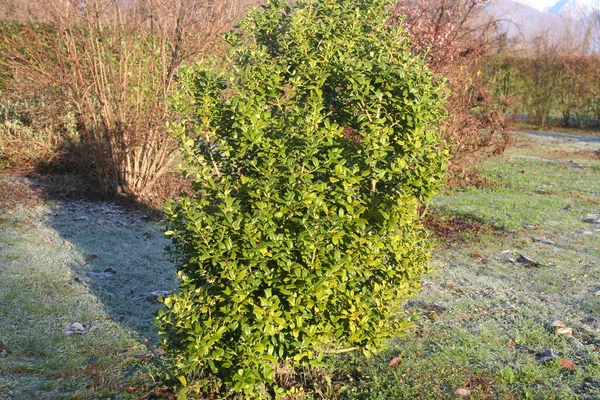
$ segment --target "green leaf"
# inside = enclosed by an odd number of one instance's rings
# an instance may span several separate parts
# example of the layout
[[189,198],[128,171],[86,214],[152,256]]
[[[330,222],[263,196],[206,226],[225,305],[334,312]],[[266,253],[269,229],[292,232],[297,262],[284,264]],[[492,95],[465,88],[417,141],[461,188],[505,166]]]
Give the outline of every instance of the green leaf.
[[179,290],[165,299],[165,309],[157,315],[164,343],[177,361],[176,374],[195,378],[188,386],[201,389],[198,398],[218,392],[241,398],[254,396],[273,383],[273,366],[293,360],[302,365],[320,364],[322,355],[307,349],[361,346],[369,356],[409,325],[398,300],[410,296],[428,265],[430,246],[416,214],[421,201],[429,199],[441,184],[447,155],[434,128],[443,114],[440,82],[411,48],[399,25],[390,24],[389,0],[360,1],[352,0],[273,0],[248,14],[230,40],[229,65],[198,64],[183,70],[175,98],[180,148],[192,191],[166,207],[171,252],[181,278]]

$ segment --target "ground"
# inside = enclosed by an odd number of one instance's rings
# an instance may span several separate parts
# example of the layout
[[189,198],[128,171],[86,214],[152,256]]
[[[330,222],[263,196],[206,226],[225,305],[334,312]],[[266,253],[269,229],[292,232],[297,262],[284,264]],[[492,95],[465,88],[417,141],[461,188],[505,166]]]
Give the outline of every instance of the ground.
[[[314,385],[317,397],[374,399],[521,398],[600,399],[600,192],[600,137],[532,133],[516,135],[514,146],[501,157],[484,162],[480,171],[493,183],[488,187],[447,191],[434,199],[429,216],[430,225],[439,233],[431,238],[437,241],[431,272],[424,278],[422,293],[405,304],[406,312],[415,316],[414,329],[389,343],[389,349],[368,360],[356,353],[332,357]],[[146,398],[158,395],[156,379],[162,354],[152,320],[159,304],[137,295],[176,289],[175,269],[166,256],[160,222],[153,213],[117,204],[68,199],[50,193],[37,177],[4,176],[0,184],[0,399],[120,398]],[[541,356],[551,348],[556,357],[543,362]],[[559,319],[566,327],[550,326]],[[80,327],[84,333],[67,334]]]

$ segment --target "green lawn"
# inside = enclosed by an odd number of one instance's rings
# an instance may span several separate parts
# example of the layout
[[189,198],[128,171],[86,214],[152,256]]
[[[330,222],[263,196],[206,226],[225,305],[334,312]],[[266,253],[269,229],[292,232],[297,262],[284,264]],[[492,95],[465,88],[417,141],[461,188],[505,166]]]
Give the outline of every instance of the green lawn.
[[[6,211],[1,215],[0,254],[0,338],[6,350],[0,358],[0,399],[67,398],[108,398],[120,392],[123,399],[129,384],[144,385],[137,376],[147,372],[143,361],[153,359],[152,350],[157,343],[156,328],[151,324],[158,305],[147,302],[138,302],[133,299],[136,294],[176,288],[174,268],[165,257],[163,250],[166,243],[155,223],[144,220],[143,215],[124,211],[117,206],[83,203],[66,203]],[[65,331],[73,321],[94,329],[82,335],[67,335]],[[116,274],[94,275],[110,267],[115,270]]]
[[[432,204],[433,214],[449,221],[458,216],[483,226],[477,235],[467,230],[457,236],[438,238],[431,273],[424,278],[422,293],[405,305],[406,312],[416,317],[413,330],[391,342],[388,350],[369,360],[355,353],[329,357],[325,371],[306,378],[316,398],[380,399],[426,399],[467,398],[600,399],[600,297],[594,294],[600,290],[600,225],[582,221],[589,214],[600,214],[600,159],[594,158],[600,142],[520,135],[516,145],[500,158],[487,161],[480,170],[497,184],[492,188],[454,190],[438,196]],[[0,206],[0,391],[0,399],[141,398],[154,387],[160,355],[153,319],[158,304],[134,299],[137,294],[177,288],[174,270],[163,251],[166,242],[157,223],[140,213],[104,203],[29,201],[27,207],[9,208]],[[557,334],[547,324],[558,319],[573,329],[573,337]],[[82,335],[64,333],[73,321],[95,328]],[[547,362],[536,361],[535,356],[550,347],[560,356]],[[530,267],[514,262],[520,254],[540,263]],[[0,190],[19,183],[0,182]],[[101,275],[110,266],[117,274]]]
[[[425,278],[423,292],[408,304],[406,311],[418,315],[415,329],[406,336],[393,341],[386,352],[371,360],[350,356],[331,361],[332,369],[339,376],[354,377],[342,380],[344,397],[360,399],[426,399],[467,397],[471,398],[600,399],[600,298],[593,294],[600,289],[600,226],[582,222],[588,213],[600,213],[600,162],[581,150],[599,150],[600,142],[586,143],[525,136],[501,158],[490,160],[481,167],[481,171],[496,182],[496,187],[484,189],[466,189],[445,193],[434,200],[432,207],[448,216],[455,215],[468,216],[490,227],[475,237],[468,234],[451,241],[440,238],[434,261],[435,271]],[[558,319],[573,329],[573,337],[558,334],[546,325]],[[534,356],[550,347],[561,356],[546,362],[537,362]],[[511,262],[520,254],[539,262],[542,266],[528,267]],[[570,370],[561,365],[561,359],[571,360],[576,367]],[[394,368],[387,365],[396,356],[402,360]]]

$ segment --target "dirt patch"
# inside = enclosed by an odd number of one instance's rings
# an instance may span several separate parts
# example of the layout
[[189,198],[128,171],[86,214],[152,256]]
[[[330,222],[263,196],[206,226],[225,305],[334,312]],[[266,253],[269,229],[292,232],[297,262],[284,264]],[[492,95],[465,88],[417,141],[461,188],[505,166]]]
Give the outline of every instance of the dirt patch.
[[423,218],[424,225],[433,233],[433,236],[438,238],[445,244],[450,244],[454,242],[464,241],[468,235],[471,238],[483,232],[489,232],[493,230],[492,226],[478,220],[475,216],[453,215],[448,215],[436,210],[431,210]]
[[0,170],[0,209],[14,209],[19,206],[27,208],[41,204],[48,201],[67,201],[71,200],[100,201],[109,201],[118,205],[135,209],[152,210],[160,214],[164,210],[164,206],[167,199],[179,199],[182,193],[190,197],[193,193],[190,188],[190,182],[179,173],[175,172],[164,175],[159,181],[153,190],[144,197],[139,198],[103,191],[99,187],[98,182],[84,175],[64,174],[51,174],[39,173],[24,169],[20,170],[14,169]]
[[26,171],[13,171],[4,171],[0,176],[0,187],[4,188],[0,194],[0,207],[11,209],[19,205],[26,208],[31,206],[38,205],[46,201],[57,200],[106,200],[106,196],[94,190],[93,184],[89,179],[75,175],[42,175]]
[[[70,201],[107,202],[120,206],[132,211],[152,212],[155,216],[161,216],[164,205],[164,198],[145,199],[141,201],[135,198],[100,191],[96,182],[84,176],[78,175],[49,175],[25,172],[19,173],[15,171],[4,171],[0,176],[0,209],[11,210],[18,208],[30,208],[47,203]],[[182,187],[181,183],[177,188]],[[179,193],[175,191],[169,193]]]
[[[476,373],[469,371],[472,375],[468,378],[464,384],[464,388],[468,390],[469,392],[473,391],[477,392],[481,399],[487,399],[496,398],[496,389],[498,385],[495,378],[491,373],[487,372]],[[516,398],[511,396],[507,396],[506,399],[511,398]]]
[[161,177],[153,189],[151,193],[139,200],[154,210],[162,211],[164,208],[166,200],[175,200],[180,198],[182,194],[192,198],[194,194],[191,188],[191,184],[189,180],[176,171],[171,173],[168,173]]

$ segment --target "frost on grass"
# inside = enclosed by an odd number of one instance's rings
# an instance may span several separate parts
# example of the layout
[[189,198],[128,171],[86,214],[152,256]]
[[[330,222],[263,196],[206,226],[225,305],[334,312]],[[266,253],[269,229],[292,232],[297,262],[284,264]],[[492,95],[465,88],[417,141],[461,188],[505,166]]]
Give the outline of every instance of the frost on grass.
[[[349,384],[349,398],[452,398],[468,392],[472,398],[565,398],[600,399],[600,249],[594,220],[599,211],[600,161],[593,159],[567,159],[563,162],[549,163],[545,161],[550,152],[565,149],[565,157],[574,157],[573,150],[595,151],[600,148],[600,137],[594,142],[563,141],[561,136],[535,138],[528,135],[522,139],[529,145],[511,149],[501,158],[487,161],[481,170],[498,181],[497,187],[456,191],[436,197],[433,202],[434,209],[448,216],[458,215],[501,230],[474,230],[437,248],[433,272],[422,281],[423,291],[410,302],[407,312],[417,314],[415,335],[392,342],[385,364],[348,356],[335,365],[350,376],[372,376]],[[389,368],[389,359],[401,359],[401,367]],[[543,187],[551,188],[551,194],[536,192]],[[468,224],[458,228],[468,232]],[[433,313],[438,307],[445,311]]]
[[[106,203],[62,202],[53,205],[0,209],[0,299],[0,340],[11,353],[4,356],[0,365],[0,388],[6,388],[13,399],[69,397],[110,397],[134,375],[131,371],[139,370],[139,357],[157,346],[156,329],[152,324],[159,305],[147,302],[139,303],[132,300],[136,293],[176,288],[174,269],[163,253],[165,243],[159,225],[146,215]],[[57,381],[50,376],[62,376]]]

